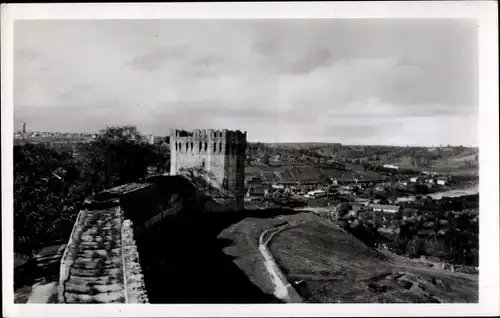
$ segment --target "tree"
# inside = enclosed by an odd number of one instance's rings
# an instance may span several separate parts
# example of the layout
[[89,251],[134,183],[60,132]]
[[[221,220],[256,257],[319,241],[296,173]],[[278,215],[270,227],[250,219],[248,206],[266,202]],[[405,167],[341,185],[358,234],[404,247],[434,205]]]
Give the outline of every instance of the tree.
[[323,174],[321,174],[319,178],[320,185],[321,184],[331,184],[332,182],[332,180],[327,176]]
[[352,205],[351,204],[346,202],[347,203],[343,203],[339,206],[338,215],[341,217],[343,217],[348,214],[351,209],[352,209]]
[[401,220],[403,216],[403,212],[401,208],[400,210],[395,213],[394,212],[393,219],[396,220]]
[[264,154],[261,160],[262,163],[268,165],[270,161],[269,158],[269,154],[268,156],[267,152],[265,153]]
[[140,134],[134,126],[124,126],[120,127],[109,127],[101,131],[100,136],[86,152],[83,164],[83,178],[91,185],[92,189],[96,192],[115,186],[139,180],[147,175],[147,167],[151,165],[164,163],[165,164],[167,160],[160,150],[154,149],[151,145],[140,142]]
[[422,241],[417,238],[414,238],[408,242],[406,249],[406,251],[411,258],[418,257],[420,256],[423,249],[423,241]]
[[363,164],[364,171],[366,172],[368,170],[369,166],[369,164],[365,161]]
[[[28,144],[14,147],[14,248],[16,252],[30,254],[38,249],[44,243],[67,236],[71,230],[77,211],[76,201],[80,198],[72,185],[78,176],[71,153],[58,150],[46,145],[38,144]],[[64,172],[64,180],[60,181],[53,174],[55,170],[59,173]]]

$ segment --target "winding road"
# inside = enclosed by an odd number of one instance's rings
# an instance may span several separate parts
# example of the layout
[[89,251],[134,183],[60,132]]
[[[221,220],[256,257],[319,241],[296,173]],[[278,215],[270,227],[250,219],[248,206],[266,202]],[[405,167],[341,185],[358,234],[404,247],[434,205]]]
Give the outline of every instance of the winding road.
[[[274,295],[279,299],[288,303],[298,303],[303,301],[300,296],[294,288],[287,280],[287,279],[280,269],[271,253],[267,247],[268,244],[275,235],[282,231],[290,228],[299,224],[292,225],[288,223],[277,228],[267,230],[262,233],[259,238],[259,250],[264,259],[264,264],[270,276],[274,291]],[[271,233],[267,239],[267,241],[265,238],[268,233]]]

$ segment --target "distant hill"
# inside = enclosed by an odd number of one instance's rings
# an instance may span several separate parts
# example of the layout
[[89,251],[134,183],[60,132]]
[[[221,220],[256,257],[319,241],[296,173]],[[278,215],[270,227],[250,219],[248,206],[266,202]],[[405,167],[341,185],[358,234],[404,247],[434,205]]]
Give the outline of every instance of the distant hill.
[[274,147],[290,148],[301,149],[306,149],[322,147],[326,147],[335,145],[337,143],[329,143],[315,142],[311,142],[295,143],[291,142],[289,143],[266,143],[267,146]]
[[293,215],[283,215],[275,217],[247,218],[227,228],[220,233],[218,238],[232,243],[223,250],[247,276],[253,283],[266,293],[271,293],[272,289],[262,265],[257,247],[258,236],[265,230],[292,220],[305,223],[277,234],[270,244],[271,251],[289,280],[302,280],[306,283],[299,291],[307,302],[323,302],[368,303],[372,302],[401,303],[445,303],[452,302],[469,303],[478,301],[478,276],[451,272],[425,266],[417,262],[401,257],[385,255],[369,247],[331,222],[311,213],[300,213]]

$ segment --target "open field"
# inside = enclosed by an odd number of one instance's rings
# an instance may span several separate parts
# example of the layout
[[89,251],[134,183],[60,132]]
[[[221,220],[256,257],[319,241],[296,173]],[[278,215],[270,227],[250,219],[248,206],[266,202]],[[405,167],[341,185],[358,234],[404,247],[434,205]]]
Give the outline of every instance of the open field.
[[330,178],[334,178],[338,180],[350,180],[354,181],[354,179],[365,180],[383,180],[384,176],[380,173],[371,171],[363,171],[363,167],[355,165],[350,165],[348,170],[344,170],[332,168],[317,167],[309,166],[298,166],[285,165],[281,166],[247,166],[245,169],[245,174],[246,178],[259,177],[266,181],[271,181],[274,179],[296,180],[311,181],[318,181],[323,176]]

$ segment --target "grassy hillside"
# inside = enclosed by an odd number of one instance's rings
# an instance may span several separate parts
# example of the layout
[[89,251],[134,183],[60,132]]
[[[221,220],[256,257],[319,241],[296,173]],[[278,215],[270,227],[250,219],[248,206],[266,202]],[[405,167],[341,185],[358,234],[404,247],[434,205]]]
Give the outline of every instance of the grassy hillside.
[[234,242],[223,250],[249,278],[252,282],[268,294],[270,291],[266,274],[258,264],[260,260],[256,249],[258,236],[262,231],[290,220],[303,221],[301,225],[278,234],[270,244],[271,251],[289,280],[305,280],[305,285],[298,290],[308,302],[345,302],[349,303],[386,302],[420,303],[443,302],[478,302],[478,277],[461,273],[453,273],[434,268],[430,268],[417,262],[400,257],[386,255],[370,248],[332,223],[310,213],[300,213],[293,215],[284,215],[271,218],[247,218],[227,228],[219,235],[219,239]]
[[[347,165],[348,171],[333,168],[324,168],[309,166],[245,166],[245,174],[248,179],[252,177],[260,177],[266,180],[271,180],[274,178],[278,179],[278,176],[285,176],[291,174],[295,180],[319,180],[323,176],[330,178],[335,178],[339,180],[346,179],[361,179],[380,180],[385,179],[381,173],[370,171],[363,171],[363,166]],[[356,171],[349,171],[351,169]]]
[[478,174],[478,147],[472,147],[453,146],[439,147],[412,147],[365,145],[343,145],[339,148],[335,147],[334,144],[322,143],[274,143],[265,145],[274,149],[279,153],[287,152],[289,155],[294,152],[297,157],[298,153],[306,149],[313,153],[321,154],[327,157],[331,156],[344,159],[366,161],[377,164],[397,164],[400,168],[407,169],[427,171],[431,170],[440,173],[465,174]]

